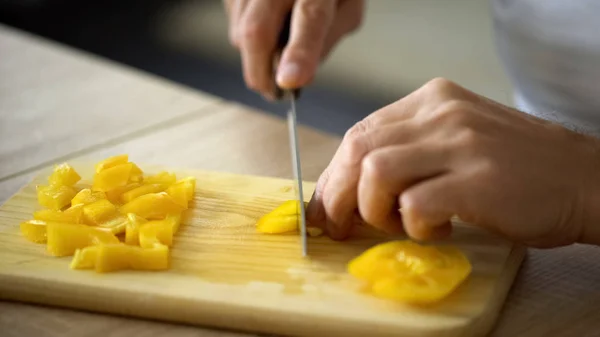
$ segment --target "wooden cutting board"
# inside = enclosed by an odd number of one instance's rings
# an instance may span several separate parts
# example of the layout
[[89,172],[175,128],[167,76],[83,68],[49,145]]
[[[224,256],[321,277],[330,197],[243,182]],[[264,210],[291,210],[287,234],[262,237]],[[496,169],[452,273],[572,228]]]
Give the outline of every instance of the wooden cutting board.
[[[357,290],[357,282],[345,272],[346,263],[372,245],[392,239],[363,228],[346,242],[335,242],[326,237],[309,238],[309,259],[301,258],[298,235],[268,235],[257,233],[254,226],[257,219],[285,200],[293,199],[292,181],[282,179],[174,169],[178,177],[193,175],[197,177],[196,196],[174,241],[170,271],[148,272],[124,271],[107,274],[68,269],[70,258],[57,258],[46,255],[45,246],[26,241],[19,232],[19,223],[30,218],[36,208],[35,184],[44,184],[49,173],[49,168],[0,207],[0,298],[155,319],[285,335],[323,336],[479,336],[487,334],[493,326],[525,253],[524,249],[466,224],[457,223],[451,242],[463,249],[473,264],[473,274],[449,299],[430,307],[413,307],[374,298]],[[91,178],[91,164],[72,163],[84,178]],[[307,201],[314,188],[314,183],[305,183]],[[148,172],[159,169],[140,166]]]

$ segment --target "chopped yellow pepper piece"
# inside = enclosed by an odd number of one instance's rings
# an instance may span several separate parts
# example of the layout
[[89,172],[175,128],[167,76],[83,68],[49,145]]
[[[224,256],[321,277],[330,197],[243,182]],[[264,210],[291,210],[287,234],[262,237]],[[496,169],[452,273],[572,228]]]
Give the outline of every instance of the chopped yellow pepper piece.
[[112,190],[119,187],[127,185],[132,170],[133,164],[129,163],[124,163],[126,164],[121,164],[107,168],[95,174],[93,184],[93,190],[104,191],[104,192]]
[[393,241],[377,245],[367,250],[348,264],[348,270],[350,274],[368,283],[371,291],[375,296],[415,304],[427,304],[436,302],[446,297],[452,292],[467,278],[471,271],[471,265],[468,259],[458,248],[449,246],[426,246],[407,240]]
[[161,219],[169,214],[182,212],[184,208],[175,202],[171,196],[164,192],[157,193],[145,194],[127,203],[120,208],[121,214],[133,213],[146,219]]
[[107,199],[106,194],[101,191],[93,191],[90,189],[82,189],[72,198],[71,203],[72,206],[81,204],[86,205],[102,199]]
[[79,224],[72,224],[53,222],[48,222],[46,227],[47,231],[47,250],[51,255],[58,256],[65,256],[72,255],[76,249],[83,248],[97,244],[104,243],[119,243],[118,239],[114,234],[97,228]]
[[39,220],[49,222],[79,223],[83,222],[82,221],[83,204],[78,204],[70,207],[64,211],[47,209],[35,211],[33,214],[35,220]]
[[24,237],[30,241],[37,243],[45,243],[47,239],[47,234],[46,227],[47,223],[45,221],[37,220],[31,220],[20,223],[20,230]]
[[167,188],[163,185],[159,184],[145,184],[126,192],[122,194],[121,199],[124,203],[128,203],[136,198],[146,194],[162,192]]
[[84,223],[95,226],[99,225],[113,218],[119,214],[115,205],[114,205],[109,201],[105,199],[102,199],[89,204],[88,204],[83,207],[83,215]]
[[[260,218],[257,223],[257,230],[262,233],[273,234],[296,232],[298,231],[299,219],[300,212],[299,203],[297,200],[290,200],[283,203],[271,212]],[[322,234],[322,230],[315,227],[307,227],[308,235],[315,236]],[[304,207],[306,207],[308,203],[304,202]]]
[[323,234],[323,230],[321,228],[315,227],[307,227],[307,232],[309,236],[314,237],[320,236]]
[[143,182],[143,171],[134,163],[130,163],[132,164],[132,168],[129,180],[131,182],[136,182],[140,183]]
[[194,195],[195,189],[196,177],[186,177],[176,182],[167,188],[166,192],[173,197],[175,201],[186,209],[188,208],[188,203],[192,200]]
[[76,192],[74,188],[69,186],[61,185],[50,185],[48,186],[37,186],[37,198],[40,205],[53,210],[59,210],[70,204],[71,199],[75,196]]
[[121,199],[123,194],[140,186],[141,186],[141,184],[137,182],[131,182],[133,183],[128,183],[127,185],[119,187],[116,188],[106,192],[107,199],[113,203],[114,204],[118,204],[122,203],[122,199]]
[[81,178],[79,174],[69,165],[66,163],[61,163],[63,164],[56,165],[54,169],[52,174],[50,175],[49,180],[50,185],[61,186],[67,186],[71,187],[75,185]]
[[122,154],[124,155],[118,155],[110,157],[96,164],[95,169],[96,173],[98,173],[106,169],[119,165],[128,163],[129,159],[127,154]]
[[173,172],[162,171],[155,175],[149,176],[144,179],[144,184],[159,184],[163,185],[168,186],[176,182],[176,176]]
[[139,230],[139,240],[141,248],[151,248],[158,244],[160,244],[168,246],[172,246],[173,232],[173,225],[171,221],[163,220],[157,220],[155,221],[150,221],[142,225]]
[[136,270],[164,270],[169,268],[169,247],[160,244],[150,248],[143,248],[120,243],[118,244],[101,244],[97,246],[84,248],[76,254],[71,263],[71,269],[86,269],[95,268],[95,272],[102,273],[129,269]]
[[127,217],[117,213],[115,216],[109,219],[98,225],[98,229],[106,230],[116,235],[121,234],[126,232],[126,228],[128,223]]
[[168,214],[165,218],[165,220],[170,222],[172,224],[173,230],[174,235],[178,230],[180,226],[182,217],[181,213],[176,213],[172,214]]
[[139,245],[139,229],[143,224],[147,222],[144,218],[138,216],[132,213],[127,214],[128,221],[126,225],[126,230],[125,243],[129,245]]
[[70,269],[92,269],[95,267],[97,254],[98,250],[98,245],[94,246],[89,246],[81,249],[77,249],[74,254],[73,258],[70,264]]

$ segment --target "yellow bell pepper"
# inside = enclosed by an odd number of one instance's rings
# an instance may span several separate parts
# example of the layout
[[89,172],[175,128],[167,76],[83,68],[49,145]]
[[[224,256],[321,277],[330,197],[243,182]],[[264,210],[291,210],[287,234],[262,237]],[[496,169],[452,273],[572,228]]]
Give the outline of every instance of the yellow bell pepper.
[[169,214],[182,212],[184,208],[175,202],[171,196],[164,192],[160,192],[158,193],[152,193],[143,195],[131,201],[120,207],[121,214],[133,213],[146,219],[161,219]]
[[77,249],[74,253],[73,258],[70,264],[70,269],[92,269],[95,267],[97,254],[98,250],[98,245],[93,246],[89,246],[81,249]]
[[145,184],[126,192],[122,194],[121,198],[122,202],[127,203],[135,199],[136,198],[146,194],[162,192],[167,188],[163,185],[159,184]]
[[118,235],[126,232],[126,228],[128,223],[127,217],[117,213],[111,218],[96,226],[100,229],[109,231],[113,234]]
[[139,183],[143,182],[143,171],[134,163],[130,163],[132,164],[132,168],[129,180],[131,182],[135,182]]
[[112,190],[119,187],[127,185],[129,181],[130,175],[132,170],[133,164],[129,163],[124,163],[126,164],[121,164],[107,168],[105,168],[101,171],[95,174],[93,184],[93,190],[104,191],[104,192]]
[[51,255],[58,256],[65,256],[72,255],[77,249],[102,243],[119,243],[118,239],[114,234],[97,228],[79,224],[72,224],[53,222],[48,222],[46,227],[47,231],[47,250]]
[[127,192],[141,186],[141,184],[137,182],[131,182],[133,183],[128,183],[127,185],[119,187],[116,188],[106,192],[107,199],[113,203],[114,204],[122,204],[122,195]]
[[132,213],[127,214],[126,234],[125,239],[125,243],[129,245],[139,245],[139,229],[143,224],[147,222],[147,220]]
[[110,157],[100,162],[95,165],[95,169],[96,173],[98,173],[106,169],[119,165],[128,163],[129,159],[127,154],[122,154],[124,155],[118,155]]
[[119,214],[115,205],[114,205],[109,201],[105,199],[102,199],[86,205],[83,208],[83,217],[84,223],[89,225],[96,226],[101,224],[113,218]]
[[171,196],[172,196],[175,201],[186,209],[188,208],[188,204],[193,198],[195,190],[196,177],[186,177],[176,182],[167,188],[166,192]]
[[471,264],[465,255],[457,248],[450,246],[426,246],[407,240],[393,241],[377,245],[367,250],[362,254],[348,263],[348,271],[351,275],[368,283],[371,292],[377,297],[415,304],[427,304],[439,301],[446,297],[451,293],[467,278],[471,271]]
[[[283,203],[272,211],[259,219],[257,223],[257,230],[262,233],[273,234],[296,232],[298,231],[299,217],[300,213],[299,202],[296,200],[290,200]],[[316,236],[320,235],[323,232],[315,227],[308,227],[307,232]],[[308,203],[304,202],[304,207],[306,207]]]
[[35,220],[39,220],[49,222],[79,223],[83,223],[82,222],[83,203],[70,207],[64,211],[47,209],[35,211],[33,214]]
[[50,175],[49,180],[50,185],[61,186],[67,186],[71,187],[75,185],[81,178],[79,174],[69,165],[66,163],[56,165],[54,169],[52,174]]
[[142,248],[151,248],[158,244],[160,244],[168,246],[172,246],[173,234],[173,225],[171,221],[163,220],[156,220],[154,221],[150,221],[142,225],[139,230],[139,243]]
[[177,233],[179,229],[181,223],[182,215],[181,213],[176,213],[172,214],[168,214],[165,218],[165,220],[171,223],[173,228],[173,234]]
[[171,185],[176,182],[176,175],[171,172],[163,171],[153,175],[149,176],[144,179],[144,184],[159,184],[163,185],[167,187]]
[[45,243],[47,239],[47,234],[46,227],[47,223],[45,221],[37,220],[31,220],[20,223],[20,230],[24,237],[30,241],[37,243]]
[[37,186],[37,198],[40,205],[53,210],[59,210],[70,204],[72,198],[76,195],[76,191],[73,187],[62,185],[51,185],[47,186]]
[[72,198],[71,203],[72,206],[81,204],[86,205],[102,199],[107,199],[106,194],[101,191],[93,191],[90,189],[82,189]]
[[85,248],[75,255],[71,263],[71,269],[86,269],[95,268],[95,272],[102,273],[128,269],[135,270],[164,270],[169,268],[169,247],[162,245],[157,245],[151,248],[143,248],[120,243],[118,244],[101,244],[97,246]]

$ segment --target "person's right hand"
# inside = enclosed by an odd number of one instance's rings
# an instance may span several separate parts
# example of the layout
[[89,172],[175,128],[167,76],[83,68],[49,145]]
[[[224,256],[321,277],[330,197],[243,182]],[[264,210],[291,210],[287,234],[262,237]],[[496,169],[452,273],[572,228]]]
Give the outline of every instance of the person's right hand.
[[258,92],[268,99],[272,99],[275,87],[273,72],[273,59],[279,34],[288,14],[292,13],[289,41],[281,56],[275,79],[281,88],[291,89],[304,86],[312,80],[320,62],[330,53],[336,43],[347,34],[357,29],[361,23],[365,0],[224,0],[229,20],[229,36],[231,44],[237,48],[241,54],[244,80],[249,88]]

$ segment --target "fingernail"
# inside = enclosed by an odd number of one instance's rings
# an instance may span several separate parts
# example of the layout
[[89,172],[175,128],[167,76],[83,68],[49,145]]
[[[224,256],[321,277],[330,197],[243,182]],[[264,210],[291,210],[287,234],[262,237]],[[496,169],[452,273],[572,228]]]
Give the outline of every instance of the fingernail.
[[299,79],[301,70],[300,65],[294,62],[288,62],[283,64],[282,64],[277,74],[277,81],[280,86],[287,87],[293,87]]

